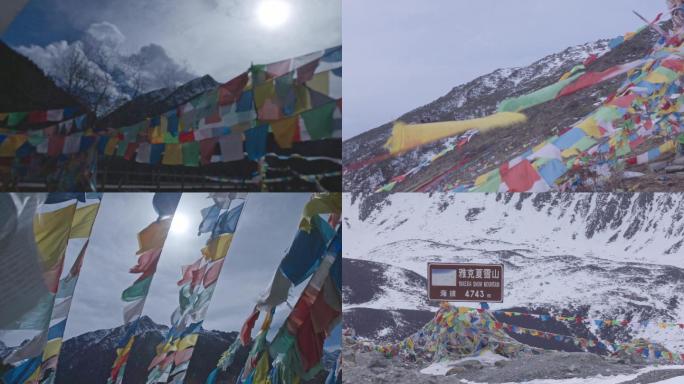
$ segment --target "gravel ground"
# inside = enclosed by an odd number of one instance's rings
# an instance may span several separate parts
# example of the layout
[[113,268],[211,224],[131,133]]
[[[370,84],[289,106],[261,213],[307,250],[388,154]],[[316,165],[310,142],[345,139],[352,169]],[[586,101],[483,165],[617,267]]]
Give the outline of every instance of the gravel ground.
[[671,369],[669,370],[665,370],[653,371],[645,373],[640,375],[635,379],[623,382],[618,384],[647,384],[656,383],[661,381],[678,377],[680,378],[682,383],[684,383],[684,370],[680,369]]
[[[425,367],[395,359],[388,359],[378,352],[368,352],[346,351],[343,357],[344,382],[358,384],[381,384],[385,383],[400,384],[409,384],[424,383],[428,384],[459,383],[464,379],[480,383],[526,382],[536,379],[554,379],[587,378],[600,375],[606,376],[634,374],[645,365],[629,363],[588,353],[575,353],[547,351],[485,366],[476,361],[468,361],[454,365],[448,376],[434,376],[421,374],[419,370]],[[619,384],[648,384],[680,376],[684,384],[684,369],[663,369],[642,374],[638,378]]]

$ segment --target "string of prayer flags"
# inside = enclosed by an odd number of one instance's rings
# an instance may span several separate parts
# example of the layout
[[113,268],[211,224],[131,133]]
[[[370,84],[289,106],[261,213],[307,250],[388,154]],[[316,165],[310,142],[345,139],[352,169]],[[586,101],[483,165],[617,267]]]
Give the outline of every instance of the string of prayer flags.
[[15,127],[23,123],[34,124],[57,122],[74,117],[76,110],[75,108],[66,108],[64,109],[55,109],[38,111],[24,112],[10,112],[0,113],[0,122],[5,121],[4,127]]
[[[225,371],[233,362],[239,347],[247,345],[251,340],[251,331],[262,311],[266,311],[267,315],[254,341],[247,360],[238,378],[239,383],[257,382],[281,384],[310,379],[321,370],[320,362],[323,352],[323,343],[339,320],[341,315],[341,228],[339,224],[341,196],[337,194],[317,194],[308,202],[303,211],[303,220],[292,244],[276,272],[268,294],[258,301],[253,311],[245,322],[237,339],[222,355],[208,379],[206,384],[214,384],[220,371]],[[272,342],[268,343],[266,337],[276,306],[286,301],[291,286],[299,284],[310,276],[310,280],[294,308]],[[327,213],[329,223],[320,216]],[[211,213],[206,211],[205,218]]]
[[[402,182],[408,177],[417,173],[426,168],[437,160],[445,156],[452,151],[460,150],[474,138],[480,131],[474,130],[468,130],[456,139],[456,143],[447,145],[447,147],[430,158],[423,160],[420,164],[401,175],[395,177],[390,180],[390,182],[377,188],[375,192],[391,192],[396,186],[398,184]],[[348,167],[350,169],[358,169],[362,166],[386,159],[383,157],[377,157],[366,164],[360,163],[354,164]],[[444,177],[450,173],[448,170],[442,177],[438,177],[433,183],[429,183],[425,188],[426,192],[432,186],[429,184],[435,184],[439,179]],[[457,169],[463,167],[463,163],[454,168]],[[425,192],[422,190],[414,189],[413,191]]]
[[[300,378],[309,379],[319,372],[321,368],[320,363],[323,353],[323,346],[324,342],[340,319],[342,311],[341,304],[341,291],[335,281],[340,281],[340,276],[333,277],[333,271],[338,274],[341,270],[332,266],[341,263],[341,246],[334,245],[341,242],[341,229],[339,227],[325,257],[321,262],[285,323],[271,343],[270,354],[274,356],[285,355],[281,364],[289,365]],[[282,369],[277,365],[273,370]]]
[[420,124],[406,124],[402,122],[395,122],[392,133],[385,146],[393,156],[427,144],[449,137],[462,134],[469,130],[475,129],[482,132],[499,128],[507,127],[523,123],[527,121],[527,117],[521,113],[509,112],[500,112],[486,117],[470,120]]
[[211,233],[206,246],[201,251],[202,256],[193,263],[182,267],[182,278],[176,283],[180,286],[179,305],[171,315],[171,327],[164,339],[157,347],[157,353],[148,367],[147,383],[183,383],[198,337],[198,333],[207,311],[224,261],[237,228],[246,202],[246,194],[236,193],[215,193],[210,195],[215,204],[201,210],[202,220],[198,228],[198,237],[204,233]]
[[314,194],[304,209],[303,217],[300,223],[300,227],[290,247],[275,274],[267,294],[259,301],[259,305],[265,308],[277,306],[286,300],[291,286],[299,284],[312,274],[323,256],[334,235],[333,229],[317,212],[339,215],[342,207],[334,199],[340,199],[339,193],[325,193],[323,194]]
[[153,277],[170,228],[171,223],[181,197],[181,193],[156,193],[153,197],[152,202],[153,208],[159,217],[144,229],[137,234],[139,249],[136,253],[138,258],[136,264],[130,269],[130,273],[140,274],[137,280],[122,292],[122,300],[126,303],[123,312],[124,325],[126,326],[126,333],[117,345],[116,356],[107,380],[107,384],[122,384],[130,351],[136,339],[136,332]]
[[[586,74],[561,92],[559,97],[617,76],[626,74],[627,78],[618,90],[598,108],[555,139],[548,140],[510,162],[519,161],[520,157],[532,161],[533,168],[528,170],[525,177],[536,178],[535,173],[539,174],[549,188],[562,190],[575,189],[586,183],[593,185],[610,176],[610,170],[626,164],[646,164],[673,150],[670,144],[675,136],[681,132],[681,95],[684,90],[678,80],[684,72],[680,56],[684,46],[658,46],[646,58],[614,67],[600,73]],[[514,191],[508,183],[497,182],[500,172],[491,171],[476,180],[473,191],[488,192]],[[583,180],[575,170],[586,169],[597,175],[598,180]],[[647,145],[651,147],[637,154],[638,148]],[[526,182],[523,186],[534,188],[532,184]],[[539,150],[545,144],[544,154]],[[561,158],[557,154],[557,150],[561,151]],[[535,190],[529,189],[522,192]]]
[[94,196],[97,201],[77,208],[72,223],[69,242],[73,239],[85,239],[77,258],[73,263],[66,276],[60,279],[47,335],[47,345],[44,351],[40,369],[43,382],[51,383],[55,380],[60,351],[58,347],[53,351],[49,351],[47,347],[52,344],[56,346],[61,346],[74,292],[76,287],[94,223],[100,208],[100,196]]
[[[39,254],[43,256],[57,253],[61,254],[51,267],[53,257],[47,256],[48,264],[43,264],[43,268],[49,268],[41,280],[46,282],[50,291],[30,314],[34,318],[29,321],[35,325],[28,328],[40,329],[40,332],[5,358],[4,363],[19,363],[5,375],[5,381],[10,382],[28,377],[37,382],[54,382],[62,340],[67,321],[72,299],[89,240],[90,234],[99,206],[100,195],[94,194],[77,194],[56,193],[48,195],[41,210],[33,219],[33,231]],[[74,255],[66,253],[67,243],[73,241],[82,241],[79,252]],[[68,258],[74,260],[64,276],[62,268]],[[97,202],[87,201],[87,197],[94,198]],[[80,201],[84,202],[83,206],[77,207]],[[26,329],[22,325],[17,329]]]
[[[15,324],[44,298],[48,293],[47,289],[44,284],[42,275],[43,271],[38,254],[33,224],[34,219],[40,206],[45,199],[39,195],[22,195],[0,194],[0,207],[8,213],[4,218],[7,230],[0,233],[0,243],[4,244],[0,251],[0,285],[5,293],[4,302],[4,310],[0,312],[0,329],[10,329]],[[15,272],[21,270],[21,275]]]
[[[597,339],[591,339],[560,334],[527,328],[499,321],[487,310],[452,306],[446,303],[441,306],[434,319],[417,332],[400,342],[387,345],[369,345],[369,350],[376,350],[388,356],[399,356],[431,363],[445,359],[454,360],[472,355],[482,348],[487,348],[505,356],[512,356],[531,348],[511,338],[512,334],[543,338],[552,341],[569,344],[581,349],[596,348],[608,351],[615,355],[624,353],[635,354],[648,358],[663,359],[670,361],[684,361],[684,354],[676,354],[640,340],[626,344],[605,343]],[[528,314],[505,311],[495,311],[496,315],[515,316],[523,316]],[[548,315],[539,315],[542,321],[549,321]]]

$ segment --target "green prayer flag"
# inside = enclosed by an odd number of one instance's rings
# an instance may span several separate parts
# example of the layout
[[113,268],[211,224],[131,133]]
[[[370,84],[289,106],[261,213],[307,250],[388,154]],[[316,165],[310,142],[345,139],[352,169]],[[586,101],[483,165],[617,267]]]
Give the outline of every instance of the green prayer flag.
[[129,142],[124,140],[118,143],[117,151],[116,155],[119,157],[123,157],[126,153],[128,146]]
[[498,192],[501,184],[501,179],[500,172],[497,170],[496,174],[491,176],[488,181],[473,190],[473,192],[483,193],[492,192]]
[[28,113],[26,112],[14,112],[9,114],[8,121],[8,126],[14,126],[18,125],[27,117]]
[[121,297],[123,301],[129,302],[134,301],[147,295],[152,280],[152,276],[147,278],[140,281],[136,281],[133,285],[124,290]]
[[28,141],[31,145],[36,146],[37,146],[43,143],[47,138],[43,136],[42,131],[38,131],[40,132],[33,132],[29,133],[28,137]]
[[516,97],[506,99],[499,104],[498,112],[518,112],[552,100],[566,87],[583,75],[581,72],[574,75],[569,78],[550,85],[528,94]]
[[177,144],[179,143],[179,139],[178,136],[174,136],[174,135],[167,131],[168,132],[164,132],[164,140],[163,138],[164,143],[169,144]]
[[200,148],[199,142],[193,141],[192,142],[182,143],[183,161],[184,166],[190,166],[195,167],[199,166]]
[[318,140],[332,137],[333,127],[333,115],[336,107],[336,103],[332,102],[315,109],[310,110],[302,113],[301,117],[304,122],[305,127],[312,140]]
[[584,152],[592,147],[598,142],[589,136],[585,136],[572,146],[574,147],[572,148],[577,148],[580,152]]

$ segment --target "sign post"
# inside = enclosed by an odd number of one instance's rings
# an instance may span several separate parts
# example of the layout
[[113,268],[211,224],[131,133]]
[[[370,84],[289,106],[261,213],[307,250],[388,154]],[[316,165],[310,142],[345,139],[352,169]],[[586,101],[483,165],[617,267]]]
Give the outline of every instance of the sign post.
[[439,301],[478,302],[503,302],[504,268],[502,264],[474,264],[452,263],[428,263],[428,296],[430,300]]

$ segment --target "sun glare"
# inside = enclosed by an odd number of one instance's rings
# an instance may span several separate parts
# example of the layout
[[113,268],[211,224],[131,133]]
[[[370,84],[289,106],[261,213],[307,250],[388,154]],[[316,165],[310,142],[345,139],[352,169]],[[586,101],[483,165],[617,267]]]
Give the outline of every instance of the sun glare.
[[281,26],[286,23],[290,15],[290,5],[288,2],[280,0],[264,0],[259,5],[257,9],[257,15],[259,20],[262,25],[268,28],[276,28]]
[[180,213],[176,213],[173,218],[173,220],[170,229],[172,233],[180,234],[187,232],[189,227],[189,223],[188,219],[184,214]]

